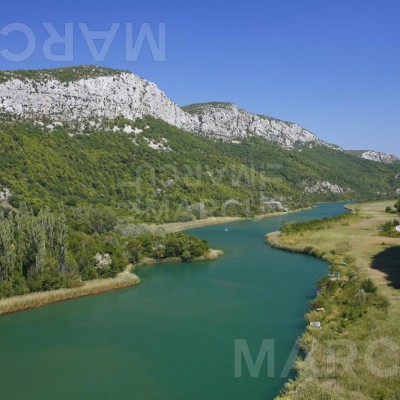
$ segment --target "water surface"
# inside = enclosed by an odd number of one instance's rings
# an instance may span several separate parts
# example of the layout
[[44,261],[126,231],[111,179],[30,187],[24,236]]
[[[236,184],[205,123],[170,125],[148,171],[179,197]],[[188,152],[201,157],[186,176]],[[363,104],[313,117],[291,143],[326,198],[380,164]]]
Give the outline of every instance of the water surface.
[[[162,264],[141,269],[138,273],[143,282],[139,286],[99,295],[69,301],[0,317],[0,398],[7,400],[127,399],[142,400],[230,400],[241,399],[267,400],[275,397],[287,378],[279,376],[288,359],[293,360],[292,348],[306,325],[303,318],[309,300],[315,295],[315,281],[327,273],[327,266],[324,262],[305,255],[293,254],[269,248],[264,242],[265,233],[277,230],[284,221],[296,221],[334,215],[344,212],[342,203],[320,205],[316,208],[298,213],[255,221],[246,221],[194,229],[187,232],[209,240],[213,248],[222,249],[225,255],[216,261],[190,264]],[[267,361],[256,378],[251,378],[244,363],[242,378],[234,378],[234,339],[246,339],[254,360],[264,339],[275,339],[275,377],[267,377]]]

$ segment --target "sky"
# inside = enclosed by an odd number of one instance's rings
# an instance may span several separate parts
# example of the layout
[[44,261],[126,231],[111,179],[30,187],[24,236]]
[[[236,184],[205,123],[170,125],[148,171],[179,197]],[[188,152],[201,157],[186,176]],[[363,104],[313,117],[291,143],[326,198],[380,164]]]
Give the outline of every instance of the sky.
[[[396,0],[267,0],[227,1],[153,0],[141,1],[115,0],[111,2],[72,0],[65,2],[45,0],[2,2],[0,17],[0,69],[37,69],[89,64],[129,70],[153,82],[179,105],[212,101],[229,101],[249,111],[295,122],[303,126],[325,141],[337,144],[347,149],[371,149],[389,152],[400,157],[400,3]],[[91,52],[79,23],[84,23],[89,31],[109,31],[113,24],[118,24],[115,36],[104,56],[96,59]],[[126,49],[126,31],[135,44],[148,26],[160,51],[153,51],[145,39],[135,60]],[[66,23],[74,36],[69,35],[68,58],[62,44],[49,45],[52,36],[45,27],[45,22],[63,36]],[[27,43],[35,43],[21,32],[14,30],[16,23],[25,25],[33,35],[36,43],[19,61],[11,61],[6,51],[20,53],[27,48]],[[159,32],[165,40],[165,51],[160,47]],[[52,54],[63,56],[59,61],[49,56],[49,47]],[[133,36],[129,34],[129,24],[133,24]],[[96,41],[99,50],[103,42]]]

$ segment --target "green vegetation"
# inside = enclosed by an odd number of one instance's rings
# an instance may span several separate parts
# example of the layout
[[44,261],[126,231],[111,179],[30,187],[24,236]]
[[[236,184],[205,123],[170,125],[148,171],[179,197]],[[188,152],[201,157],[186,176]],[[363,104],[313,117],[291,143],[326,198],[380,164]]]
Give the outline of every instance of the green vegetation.
[[[388,195],[376,193],[390,193],[395,183],[395,166],[379,164],[327,148],[302,149],[302,152],[286,150],[277,145],[261,138],[243,139],[240,145],[207,138],[182,131],[161,121],[150,118],[133,122],[120,119],[105,122],[102,129],[86,126],[82,134],[72,125],[56,126],[52,133],[32,122],[2,121],[0,125],[0,187],[11,189],[10,205],[18,209],[24,202],[37,213],[46,206],[55,211],[64,203],[67,215],[73,207],[112,207],[118,216],[126,216],[138,221],[169,222],[184,221],[212,216],[250,216],[271,211],[266,204],[269,198],[278,198],[287,208],[299,208],[315,201],[329,201],[354,198],[369,199]],[[343,194],[326,193],[304,194],[304,187],[322,180],[333,182],[346,189]],[[111,132],[113,126],[125,127],[125,123],[143,131],[139,133]],[[148,146],[150,140],[157,143],[167,140],[168,151],[159,151]]]
[[201,103],[197,103],[188,105],[181,107],[185,112],[192,114],[201,114],[202,110],[207,106],[210,106],[218,108],[224,108],[229,107],[233,105],[233,103],[227,102],[218,102],[214,101],[214,102]]
[[400,237],[400,232],[396,230],[396,227],[400,225],[400,223],[398,220],[394,219],[393,221],[389,221],[385,223],[382,227],[381,236],[394,237]]
[[129,262],[137,264],[144,258],[152,258],[159,260],[170,258],[178,258],[184,261],[190,261],[205,255],[209,250],[207,241],[179,233],[152,232],[148,229],[137,233],[137,226],[124,226],[116,229],[117,219],[112,209],[102,208],[74,209],[67,223],[64,210],[54,213],[45,208],[36,215],[24,206],[18,212],[6,210],[0,218],[0,298],[36,292],[81,286],[85,281],[103,278],[112,278],[124,270]]
[[23,295],[0,299],[0,315],[24,310],[74,298],[86,296],[123,288],[139,284],[140,280],[135,274],[131,273],[128,267],[124,272],[120,273],[116,278],[105,278],[88,281],[77,287],[57,289],[43,292],[34,292]]
[[[373,373],[372,367],[366,357],[371,356],[368,346],[375,340],[380,340],[387,331],[379,328],[379,324],[386,324],[389,317],[388,309],[389,305],[388,299],[378,291],[374,282],[369,278],[361,278],[362,274],[354,265],[344,268],[340,268],[341,273],[345,272],[342,278],[336,281],[331,281],[329,277],[325,278],[318,282],[319,294],[316,299],[310,302],[310,310],[306,315],[307,322],[319,321],[321,325],[321,330],[309,326],[298,342],[300,348],[306,356],[305,360],[297,359],[298,379],[287,383],[279,399],[347,399],[365,398],[382,399],[395,399],[398,392],[398,381],[393,377],[379,377]],[[374,366],[378,366],[382,369],[392,368],[396,361],[396,355],[389,352],[387,348],[380,346],[380,352],[374,354]],[[337,268],[333,267],[331,272],[336,272]],[[395,340],[392,335],[389,340]],[[351,351],[351,357],[347,358]]]
[[399,239],[389,237],[390,244],[383,244],[378,232],[380,227],[388,220],[384,210],[388,203],[360,204],[357,213],[347,214],[341,217],[290,225],[289,229],[285,224],[281,232],[268,235],[267,240],[272,246],[286,250],[310,254],[321,258],[330,263],[330,274],[318,282],[317,297],[310,302],[310,310],[306,315],[307,322],[318,321],[321,327],[308,326],[305,332],[299,340],[299,345],[305,356],[296,360],[297,378],[287,383],[278,399],[284,400],[327,399],[334,400],[351,399],[397,399],[400,392],[400,384],[397,371],[392,367],[400,364],[400,355],[396,349],[400,342],[398,326],[400,322],[400,278],[398,265],[400,244]]
[[124,72],[124,71],[101,67],[93,66],[80,66],[78,67],[69,67],[56,69],[42,70],[24,70],[4,71],[0,71],[0,83],[2,83],[12,79],[27,80],[27,79],[41,81],[57,80],[61,82],[70,82],[82,79],[94,78],[98,77],[114,75],[118,75]]
[[208,242],[204,240],[201,240],[193,236],[180,233],[166,233],[168,234],[150,233],[151,232],[142,234],[135,238],[129,240],[127,244],[127,248],[129,252],[129,260],[134,263],[138,263],[145,258],[151,258],[159,261],[165,259],[179,259],[183,261],[191,261],[200,258],[205,255],[209,249]]
[[[37,211],[48,205],[53,209],[63,203],[68,207],[92,205],[114,207],[119,215],[131,216],[140,221],[171,222],[201,218],[209,216],[231,215],[248,216],[267,211],[261,201],[261,196],[278,196],[285,192],[292,196],[285,201],[285,205],[294,207],[305,204],[298,191],[290,189],[289,184],[272,178],[267,172],[257,172],[246,164],[234,161],[227,144],[219,141],[216,147],[214,141],[184,132],[160,121],[147,119],[135,123],[134,127],[145,130],[138,135],[106,131],[70,136],[71,127],[59,127],[53,132],[47,132],[33,124],[2,124],[0,134],[3,145],[0,150],[0,185],[11,189],[13,195],[10,200],[11,205],[17,208],[23,201]],[[161,141],[164,137],[172,151],[160,152],[149,147],[146,140]],[[110,126],[125,125],[125,121],[109,121]],[[228,150],[226,155],[221,154],[221,148]]]
[[79,284],[73,262],[67,248],[67,229],[65,217],[62,213],[56,216],[47,211],[42,211],[36,217],[26,209],[17,214],[11,213],[0,219],[0,297],[7,297],[35,291],[44,291],[56,288],[77,286]]
[[400,200],[399,200],[392,206],[388,206],[385,208],[385,212],[393,214],[400,213]]
[[329,229],[334,223],[341,222],[344,226],[352,218],[352,214],[346,213],[348,214],[343,214],[332,217],[328,217],[321,219],[291,223],[286,223],[282,226],[281,230],[282,234],[288,235],[295,234],[299,234],[303,233],[307,231],[315,231],[325,229]]

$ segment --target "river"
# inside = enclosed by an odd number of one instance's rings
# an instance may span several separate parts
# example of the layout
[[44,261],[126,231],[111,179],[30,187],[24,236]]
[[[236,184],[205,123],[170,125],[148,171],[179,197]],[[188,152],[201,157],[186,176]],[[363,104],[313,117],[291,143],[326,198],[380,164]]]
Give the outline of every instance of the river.
[[[311,210],[261,220],[245,221],[193,229],[186,232],[210,240],[211,247],[224,250],[224,256],[215,261],[189,264],[161,264],[139,269],[138,274],[142,281],[141,285],[100,295],[86,297],[0,317],[0,398],[6,400],[88,400],[118,399],[131,400],[272,400],[288,378],[287,370],[281,377],[285,364],[292,365],[296,340],[305,328],[304,314],[307,310],[309,300],[315,295],[315,282],[328,272],[327,264],[310,256],[288,253],[270,248],[263,242],[266,232],[277,231],[284,221],[297,221],[335,215],[344,212],[343,203],[320,204]],[[235,343],[242,349],[248,348],[254,362],[263,343],[268,346],[268,351],[257,377],[251,377],[246,362],[241,359],[241,376],[235,376]]]

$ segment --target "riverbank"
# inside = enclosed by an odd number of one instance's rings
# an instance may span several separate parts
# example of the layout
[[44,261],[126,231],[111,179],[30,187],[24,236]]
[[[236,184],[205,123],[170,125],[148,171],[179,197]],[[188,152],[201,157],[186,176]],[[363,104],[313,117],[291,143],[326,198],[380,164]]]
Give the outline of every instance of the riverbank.
[[[309,254],[320,258],[330,263],[332,276],[319,283],[320,291],[316,299],[311,303],[310,312],[306,314],[306,322],[316,321],[321,323],[321,329],[309,326],[299,341],[299,345],[306,354],[305,360],[297,360],[298,375],[295,380],[289,382],[279,399],[327,398],[332,399],[395,399],[400,391],[400,374],[396,366],[400,366],[400,333],[398,328],[400,324],[400,239],[380,236],[381,225],[395,217],[384,212],[387,205],[393,205],[394,201],[385,201],[358,205],[351,214],[336,221],[325,220],[326,227],[310,225],[310,230],[305,226],[297,232],[289,234],[277,232],[269,234],[266,239],[271,246],[288,251]],[[350,351],[351,357],[346,360],[346,356]],[[342,361],[335,363],[335,356]]]
[[126,270],[117,275],[115,278],[99,279],[85,282],[82,286],[74,288],[59,289],[46,292],[37,292],[19,296],[16,296],[0,300],[0,315],[16,312],[32,308],[40,307],[46,305],[58,302],[72,299],[101,293],[136,285],[140,283],[139,277],[132,273],[132,265],[129,265]]
[[[168,258],[159,260],[155,259],[147,258],[137,265],[130,264],[125,271],[119,274],[114,278],[102,279],[98,279],[85,282],[82,286],[74,288],[67,288],[42,292],[37,292],[19,296],[15,296],[0,300],[0,315],[8,314],[32,308],[39,307],[58,302],[86,296],[103,293],[136,285],[140,283],[140,278],[131,271],[138,267],[160,263],[170,263],[185,262],[180,258]],[[189,261],[190,262],[197,262],[215,260],[224,254],[221,250],[210,249],[205,255]]]
[[234,222],[241,221],[252,220],[256,220],[284,215],[298,212],[310,209],[313,207],[312,206],[286,211],[282,211],[276,212],[257,215],[253,217],[211,217],[204,219],[182,222],[164,223],[166,224],[155,225],[158,227],[164,228],[166,232],[170,232],[168,233],[183,231],[189,229],[202,227]]

